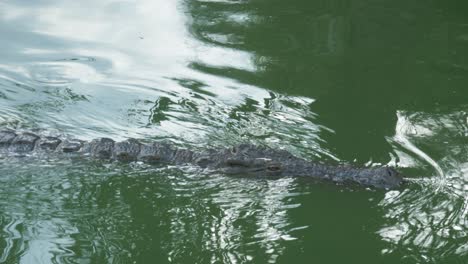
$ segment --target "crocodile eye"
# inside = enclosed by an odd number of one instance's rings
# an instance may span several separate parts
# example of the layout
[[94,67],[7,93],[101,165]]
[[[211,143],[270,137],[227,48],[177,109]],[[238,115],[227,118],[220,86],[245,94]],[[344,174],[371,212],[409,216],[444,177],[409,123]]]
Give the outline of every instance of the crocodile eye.
[[281,168],[279,164],[271,164],[267,166],[267,169],[270,171],[277,171],[281,170]]

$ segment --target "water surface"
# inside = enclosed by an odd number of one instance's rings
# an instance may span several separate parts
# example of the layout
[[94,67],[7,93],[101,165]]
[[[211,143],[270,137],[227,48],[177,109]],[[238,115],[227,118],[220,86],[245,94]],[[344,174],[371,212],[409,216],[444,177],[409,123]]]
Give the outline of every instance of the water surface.
[[400,167],[410,184],[399,190],[377,191],[290,178],[274,179],[256,179],[210,175],[191,167],[151,167],[138,164],[121,165],[75,159],[0,158],[0,263],[347,263],[465,263],[468,256],[468,67],[468,5],[464,1],[310,0],[112,1],[7,1],[0,3],[0,128],[37,129],[84,139],[106,136],[119,140],[132,137],[148,140],[166,139],[191,148],[226,146],[247,142],[288,150],[300,157],[326,162],[341,162],[369,166],[392,165]]

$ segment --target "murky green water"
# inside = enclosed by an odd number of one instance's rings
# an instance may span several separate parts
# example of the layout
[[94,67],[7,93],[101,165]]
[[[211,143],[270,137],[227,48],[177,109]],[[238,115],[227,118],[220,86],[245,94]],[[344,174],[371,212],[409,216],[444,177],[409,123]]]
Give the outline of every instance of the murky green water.
[[411,183],[401,190],[377,191],[309,182],[301,179],[255,179],[210,175],[190,167],[158,168],[135,164],[124,165],[66,159],[0,158],[0,263],[387,263],[468,263],[468,2],[460,0],[405,1],[401,0],[231,0],[54,1],[0,1],[0,127],[49,130],[84,139],[105,136],[115,138],[167,139],[189,147],[222,146],[246,142],[286,149],[299,156],[314,160],[374,165],[387,164],[399,166]]

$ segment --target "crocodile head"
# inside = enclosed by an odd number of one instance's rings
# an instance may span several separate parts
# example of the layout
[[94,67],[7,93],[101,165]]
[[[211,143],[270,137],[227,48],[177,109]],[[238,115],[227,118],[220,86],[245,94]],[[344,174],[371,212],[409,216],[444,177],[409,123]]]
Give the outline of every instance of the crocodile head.
[[344,167],[337,167],[337,170],[342,170],[337,173],[336,182],[356,182],[362,185],[367,186],[373,187],[381,189],[394,189],[399,187],[403,184],[403,179],[400,173],[395,169],[391,167],[360,168],[348,168]]
[[388,167],[366,168],[358,168],[346,165],[340,166],[329,166],[322,164],[312,163],[299,159],[288,159],[282,162],[264,158],[231,157],[226,159],[221,169],[224,174],[230,174],[264,176],[298,176],[309,177],[319,179],[329,180],[336,183],[352,182],[380,189],[393,189],[401,186],[403,180],[400,174],[394,168]]

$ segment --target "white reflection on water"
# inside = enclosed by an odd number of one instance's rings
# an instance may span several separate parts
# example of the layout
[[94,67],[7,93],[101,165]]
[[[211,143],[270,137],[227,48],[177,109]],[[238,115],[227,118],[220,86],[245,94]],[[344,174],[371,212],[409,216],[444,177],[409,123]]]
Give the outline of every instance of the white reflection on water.
[[[308,98],[281,96],[261,88],[241,83],[232,79],[203,73],[186,66],[193,62],[214,67],[239,69],[252,72],[256,70],[250,53],[233,49],[221,48],[193,39],[186,29],[187,17],[178,1],[140,1],[44,1],[23,4],[12,1],[0,4],[4,25],[0,25],[0,32],[10,37],[0,43],[0,53],[5,59],[5,65],[0,72],[0,82],[5,83],[7,100],[1,99],[0,122],[12,126],[37,126],[86,138],[109,136],[118,139],[129,137],[173,136],[204,144],[199,138],[210,132],[208,128],[215,128],[214,138],[220,142],[239,141],[243,138],[268,138],[268,143],[289,142],[320,154],[324,152],[318,144],[320,128],[309,119],[313,115],[307,107],[314,102]],[[206,248],[226,250],[220,259],[233,262],[240,257],[250,261],[251,256],[235,256],[230,247],[239,247],[249,238],[243,237],[235,222],[246,217],[251,220],[255,229],[249,243],[262,248],[269,261],[273,262],[286,250],[281,241],[296,239],[288,231],[288,211],[298,205],[284,200],[293,195],[294,182],[290,178],[249,185],[237,180],[225,183],[220,191],[212,196],[214,205],[219,206],[220,214],[209,223],[213,231]],[[47,263],[54,256],[68,254],[59,247],[72,247],[74,243],[67,232],[76,232],[68,217],[39,220],[24,218],[23,223],[27,228],[22,233],[22,238],[30,242],[29,247],[20,249],[24,262]],[[46,215],[63,210],[65,206],[60,201],[45,203],[55,208],[44,207],[40,204],[27,204],[18,195],[5,202],[16,210],[16,206],[26,206]],[[182,247],[179,240],[188,231],[181,215],[176,207],[171,231],[176,234],[173,242]],[[51,198],[49,191],[55,188],[43,190],[26,190],[28,194]],[[52,187],[57,179],[44,177],[42,172],[43,182],[39,186]],[[166,97],[167,107],[158,110],[155,104]],[[152,124],[148,120],[157,115],[165,117]],[[115,218],[106,214],[110,229]],[[113,248],[103,240],[101,248]],[[7,231],[9,241],[16,237]],[[119,214],[118,208],[112,208],[115,215]],[[89,232],[94,234],[98,232],[91,227]],[[196,211],[188,205],[187,211]],[[27,186],[35,184],[21,183]]]
[[[290,145],[321,154],[332,155],[319,147],[317,133],[323,129],[310,120],[314,115],[308,107],[314,101],[307,98],[282,96],[262,88],[219,75],[207,73],[194,68],[193,64],[205,66],[216,69],[234,69],[253,73],[257,71],[252,53],[210,44],[194,37],[190,31],[190,16],[183,1],[65,1],[44,0],[34,3],[8,1],[1,3],[0,20],[0,33],[10,36],[0,43],[0,55],[3,59],[0,75],[0,84],[9,87],[0,93],[0,125],[11,127],[36,127],[86,139],[102,136],[124,139],[129,137],[144,138],[171,138],[192,143],[223,142],[228,138],[239,142],[250,133],[255,133],[254,138],[269,138],[273,144],[279,141],[295,141]],[[169,102],[165,108],[156,109],[161,98]],[[256,109],[245,111],[244,107],[249,100],[255,101],[248,107]],[[245,18],[238,17],[239,23],[248,23]],[[301,131],[301,136],[290,130]]]
[[[27,28],[30,33],[37,33],[38,37],[51,37],[62,40],[65,46],[39,48],[34,46],[26,47],[21,52],[30,55],[32,50],[36,54],[46,55],[53,53],[53,49],[75,53],[83,56],[100,57],[109,50],[127,55],[129,59],[125,61],[120,57],[111,57],[114,66],[113,73],[127,76],[162,75],[183,70],[188,62],[195,60],[211,65],[244,69],[255,70],[250,55],[245,52],[209,46],[192,38],[187,31],[187,18],[180,1],[159,1],[82,1],[78,2],[68,1],[44,1],[39,4],[33,5],[20,4],[12,2],[2,4],[2,8],[5,12],[2,18],[8,22],[13,22]],[[83,44],[90,49],[80,49]]]
[[[468,127],[465,121],[466,115],[465,111],[456,111],[451,113],[412,113],[402,112],[398,113],[397,132],[393,141],[400,144],[398,153],[408,152],[399,159],[403,167],[407,167],[408,157],[419,159],[430,164],[432,173],[427,173],[416,178],[408,178],[411,184],[420,184],[419,188],[406,189],[402,191],[390,191],[380,203],[387,211],[385,215],[389,223],[377,232],[386,241],[390,242],[389,248],[383,252],[390,252],[394,250],[402,251],[407,250],[415,253],[406,253],[409,257],[417,252],[417,258],[424,260],[426,255],[445,257],[456,255],[463,256],[468,255],[468,249],[466,245],[466,239],[468,232],[467,210],[468,206],[468,180],[467,157],[468,149],[464,132]],[[428,153],[438,153],[438,158],[431,158]],[[417,164],[414,160],[408,163]]]
[[28,226],[27,230],[23,231],[22,238],[23,240],[27,241],[27,248],[21,256],[20,263],[49,263],[57,261],[57,256],[64,258],[76,255],[75,253],[69,249],[75,245],[75,240],[69,236],[75,234],[76,234],[80,231],[70,223],[63,219],[54,219],[28,222]]
[[[434,135],[430,128],[427,128],[421,125],[416,124],[412,124],[409,119],[412,116],[407,116],[401,112],[397,112],[397,121],[395,135],[393,139],[396,142],[418,157],[431,165],[438,174],[436,179],[440,180],[440,185],[444,184],[444,180],[445,176],[443,171],[437,162],[433,160],[430,156],[420,149],[413,144],[408,138],[412,136],[421,137],[430,137]],[[407,166],[405,163],[400,165]]]
[[10,263],[89,263],[101,257],[103,262],[127,263],[139,260],[139,256],[147,254],[163,257],[178,264],[189,257],[205,262],[209,259],[213,263],[275,262],[286,251],[291,240],[295,240],[296,231],[308,227],[295,225],[289,213],[300,206],[296,198],[308,193],[297,190],[298,185],[295,179],[288,178],[274,179],[253,179],[200,174],[198,169],[188,167],[185,173],[178,169],[159,169],[151,166],[132,164],[126,167],[115,164],[84,162],[80,159],[42,160],[38,158],[0,159],[0,226],[4,229],[0,233],[0,246],[5,245],[0,252],[0,259]]
[[[64,258],[76,255],[71,249],[75,244],[75,239],[71,237],[80,231],[68,219],[63,217],[66,197],[71,186],[67,179],[57,179],[55,173],[45,161],[36,161],[33,172],[29,166],[22,164],[10,165],[8,160],[2,161],[0,175],[1,194],[0,209],[4,221],[3,232],[0,232],[0,236],[5,242],[5,248],[0,253],[0,263],[62,263]],[[13,168],[16,173],[6,173]]]
[[[255,258],[249,255],[233,254],[238,251],[240,246],[251,246],[256,245],[264,251],[269,263],[276,263],[276,259],[281,255],[285,249],[283,241],[295,240],[296,239],[290,232],[304,227],[291,228],[291,224],[287,212],[301,205],[288,202],[288,198],[300,194],[294,193],[297,184],[293,178],[284,178],[284,179],[248,182],[237,179],[237,182],[231,181],[226,185],[223,184],[224,188],[212,195],[213,203],[217,204],[221,211],[218,217],[213,219],[210,225],[211,236],[206,244],[208,250],[221,249],[226,252],[221,259],[212,258],[212,263],[240,263],[246,260],[251,262]],[[256,227],[248,227],[255,229],[254,234],[251,238],[245,236],[246,230],[246,226],[242,224],[245,221],[249,222],[253,220]]]

